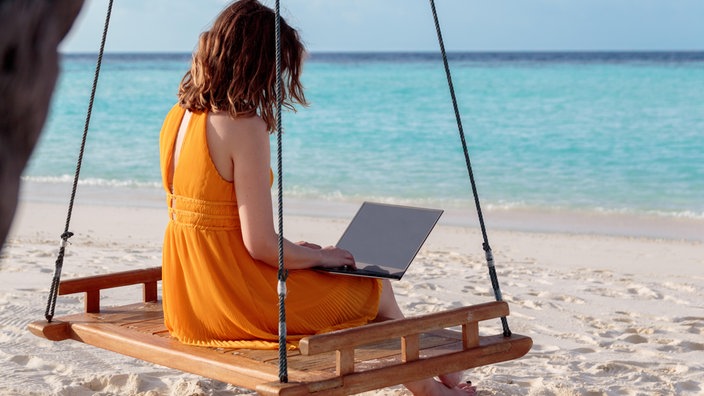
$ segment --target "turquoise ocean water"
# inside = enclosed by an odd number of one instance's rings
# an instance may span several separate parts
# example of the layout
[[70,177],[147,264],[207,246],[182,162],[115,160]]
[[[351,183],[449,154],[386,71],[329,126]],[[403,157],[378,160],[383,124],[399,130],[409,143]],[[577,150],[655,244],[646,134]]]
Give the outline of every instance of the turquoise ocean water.
[[[451,54],[450,64],[480,197],[485,207],[611,212],[704,218],[704,53],[475,53]],[[289,197],[340,200],[372,199],[403,203],[435,203],[444,207],[471,206],[471,192],[441,59],[437,54],[313,54],[305,66],[304,83],[311,106],[284,116],[284,189]],[[178,84],[189,64],[189,54],[109,54],[104,60],[81,174],[83,183],[159,190],[158,135],[163,117],[174,102]],[[61,75],[44,132],[24,178],[38,183],[68,183],[73,176],[95,64],[95,55],[63,55]]]

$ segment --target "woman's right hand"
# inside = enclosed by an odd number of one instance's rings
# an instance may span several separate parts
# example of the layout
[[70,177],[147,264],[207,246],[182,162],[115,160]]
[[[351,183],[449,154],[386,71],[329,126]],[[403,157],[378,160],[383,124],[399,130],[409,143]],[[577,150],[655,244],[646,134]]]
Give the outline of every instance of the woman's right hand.
[[319,249],[321,256],[321,262],[318,266],[329,268],[342,267],[346,266],[350,267],[355,268],[355,261],[353,255],[348,251],[344,249],[338,248],[334,246],[328,246]]

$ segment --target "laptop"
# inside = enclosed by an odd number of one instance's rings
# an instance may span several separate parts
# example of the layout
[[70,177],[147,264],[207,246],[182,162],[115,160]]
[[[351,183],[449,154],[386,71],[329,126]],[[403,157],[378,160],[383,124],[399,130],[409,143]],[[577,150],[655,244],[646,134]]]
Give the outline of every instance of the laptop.
[[345,267],[329,268],[315,267],[319,270],[338,274],[400,280],[405,273],[442,214],[443,210],[368,202],[364,202],[344,232],[336,246],[351,252],[355,258],[356,268]]

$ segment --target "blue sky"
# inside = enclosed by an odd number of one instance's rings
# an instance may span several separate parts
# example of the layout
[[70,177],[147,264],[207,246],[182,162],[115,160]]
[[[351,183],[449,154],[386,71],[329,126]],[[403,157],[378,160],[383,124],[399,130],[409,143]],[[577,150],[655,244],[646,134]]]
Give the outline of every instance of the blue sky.
[[[457,51],[621,50],[704,50],[704,0],[435,0],[447,49]],[[300,31],[309,51],[436,51],[437,44],[428,0],[281,0],[282,12],[285,18]],[[116,0],[114,6],[106,52],[191,52],[197,41],[198,34],[207,28],[215,16],[229,2],[222,0]],[[97,52],[108,0],[87,0],[73,30],[61,45],[61,52]],[[275,0],[261,0],[272,7]]]

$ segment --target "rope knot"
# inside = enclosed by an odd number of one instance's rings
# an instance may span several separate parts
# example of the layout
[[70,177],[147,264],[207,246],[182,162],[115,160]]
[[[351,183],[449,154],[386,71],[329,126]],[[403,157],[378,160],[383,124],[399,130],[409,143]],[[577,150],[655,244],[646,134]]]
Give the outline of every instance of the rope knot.
[[287,294],[287,288],[285,280],[279,280],[277,286],[277,292],[278,296],[282,298],[286,298]]
[[[69,242],[68,243],[68,239],[72,237],[75,234],[69,231],[67,231],[61,234],[61,241],[60,245],[61,251],[63,251]],[[60,254],[61,257],[64,254]]]

